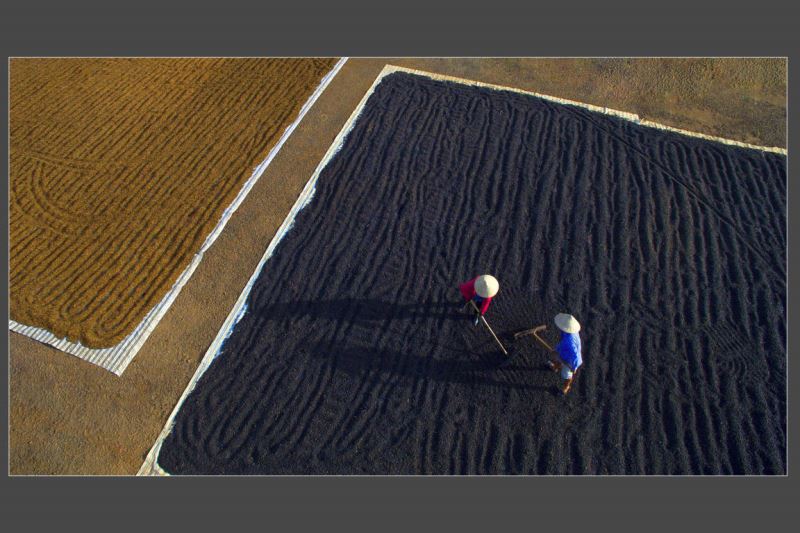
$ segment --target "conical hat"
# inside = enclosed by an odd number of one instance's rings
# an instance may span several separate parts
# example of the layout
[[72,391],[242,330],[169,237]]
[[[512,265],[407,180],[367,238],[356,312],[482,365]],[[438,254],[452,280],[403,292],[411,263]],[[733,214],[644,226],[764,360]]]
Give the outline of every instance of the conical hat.
[[557,327],[561,330],[567,333],[576,333],[580,331],[580,325],[578,321],[570,314],[561,313],[556,315],[554,321]]
[[477,294],[483,298],[489,298],[495,296],[499,289],[499,283],[492,275],[482,275],[477,278],[475,282],[475,290]]

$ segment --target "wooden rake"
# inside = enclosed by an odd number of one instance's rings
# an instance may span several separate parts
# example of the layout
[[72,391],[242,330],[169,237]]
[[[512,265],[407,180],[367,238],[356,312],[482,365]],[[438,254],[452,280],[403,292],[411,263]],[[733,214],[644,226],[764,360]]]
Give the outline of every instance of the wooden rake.
[[556,351],[548,343],[538,335],[538,332],[546,329],[546,325],[541,325],[533,328],[515,333],[514,338],[517,339],[523,336],[528,335],[532,335],[547,349],[552,352]]

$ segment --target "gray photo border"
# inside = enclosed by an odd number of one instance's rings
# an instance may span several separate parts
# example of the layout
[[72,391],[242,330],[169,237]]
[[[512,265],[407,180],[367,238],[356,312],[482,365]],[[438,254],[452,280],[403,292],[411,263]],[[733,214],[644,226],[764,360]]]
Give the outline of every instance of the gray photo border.
[[[567,0],[539,5],[517,1],[452,2],[452,6],[410,0],[390,3],[342,1],[310,6],[296,0],[279,4],[230,0],[220,4],[200,0],[181,6],[165,0],[115,3],[86,0],[67,2],[30,0],[0,7],[0,39],[4,56],[129,55],[178,56],[268,55],[407,56],[788,56],[789,98],[795,98],[798,69],[791,59],[798,56],[795,25],[799,17],[782,2],[764,0],[756,4],[675,0],[654,5],[631,1],[586,2],[583,6]],[[796,398],[789,393],[789,476],[773,478],[547,478],[421,478],[186,478],[168,479],[104,478],[8,478],[7,467],[0,491],[0,522],[18,524],[15,530],[37,530],[36,525],[86,530],[101,523],[116,528],[164,526],[180,530],[235,529],[242,520],[262,530],[278,522],[308,525],[317,529],[333,527],[340,519],[353,518],[383,530],[420,523],[440,528],[510,529],[505,524],[526,528],[596,526],[600,521],[652,531],[689,523],[715,530],[797,523],[796,494],[800,494],[792,467],[797,455],[792,437]],[[793,272],[791,261],[799,253],[794,230],[788,227],[789,288]],[[8,404],[1,411],[6,438],[0,439],[0,453],[8,458]],[[792,326],[795,314],[789,311],[789,347],[797,343],[799,333]],[[8,280],[8,230],[5,216],[4,269]],[[4,401],[8,402],[8,364],[3,367]],[[7,207],[8,144],[2,143],[7,172],[4,193]],[[8,69],[3,69],[2,88],[8,95]],[[796,118],[790,107],[788,128],[795,129]],[[789,130],[789,152],[798,144]],[[8,135],[8,107],[1,111]],[[789,206],[796,192],[789,186]],[[789,308],[796,299],[789,289]],[[8,352],[8,332],[4,329],[4,342]]]

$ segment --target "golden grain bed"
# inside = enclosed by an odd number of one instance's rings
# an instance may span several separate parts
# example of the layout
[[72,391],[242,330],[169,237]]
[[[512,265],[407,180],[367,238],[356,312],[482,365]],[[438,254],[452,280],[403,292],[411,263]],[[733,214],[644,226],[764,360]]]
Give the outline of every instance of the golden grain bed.
[[332,59],[216,58],[82,59],[11,59],[10,72],[10,308],[12,321],[41,328],[93,348],[111,347],[126,337],[169,290],[255,168],[271,149],[336,60]]

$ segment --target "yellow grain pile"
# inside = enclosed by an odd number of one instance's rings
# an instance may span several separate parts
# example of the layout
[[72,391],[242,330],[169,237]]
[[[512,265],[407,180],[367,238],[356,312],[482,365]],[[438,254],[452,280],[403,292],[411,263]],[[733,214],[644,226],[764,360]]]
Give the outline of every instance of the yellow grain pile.
[[46,328],[57,335],[96,348],[112,346],[125,338],[170,289],[254,169],[262,161],[336,60],[326,59],[12,59],[10,73],[10,318],[24,324]]

